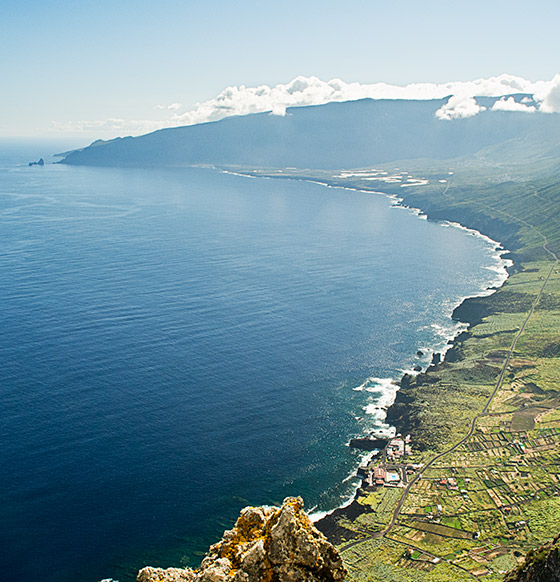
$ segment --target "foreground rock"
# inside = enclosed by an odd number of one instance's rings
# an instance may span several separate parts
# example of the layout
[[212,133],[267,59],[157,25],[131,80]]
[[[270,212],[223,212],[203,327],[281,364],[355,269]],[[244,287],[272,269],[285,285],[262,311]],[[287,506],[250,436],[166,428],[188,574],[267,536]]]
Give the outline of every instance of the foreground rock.
[[531,550],[527,555],[524,563],[514,570],[508,573],[504,578],[504,582],[560,582],[560,534],[552,541],[535,550]]
[[165,569],[147,567],[139,571],[138,582],[250,582],[336,582],[344,580],[346,572],[338,552],[313,525],[303,510],[303,501],[299,497],[286,499],[281,507],[248,507],[242,510],[234,528],[225,532],[221,541],[211,546],[199,570],[169,568]]

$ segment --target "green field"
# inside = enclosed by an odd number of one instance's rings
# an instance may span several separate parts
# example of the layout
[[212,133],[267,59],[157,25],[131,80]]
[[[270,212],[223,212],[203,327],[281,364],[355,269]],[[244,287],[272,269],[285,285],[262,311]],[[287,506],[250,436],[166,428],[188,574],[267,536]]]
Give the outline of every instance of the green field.
[[[355,175],[375,171],[371,167],[357,171],[242,170],[252,174],[282,178],[311,179],[339,186],[379,191],[398,196],[404,203],[422,210],[431,218],[451,220],[476,229],[505,244],[515,262],[507,283],[493,295],[466,301],[455,314],[471,324],[467,333],[462,333],[442,364],[415,377],[405,377],[389,417],[402,434],[411,434],[414,450],[410,461],[424,464],[421,477],[402,489],[379,488],[361,492],[358,501],[365,511],[355,519],[341,519],[340,528],[350,534],[339,546],[348,569],[350,581],[396,581],[501,580],[505,572],[516,566],[528,550],[559,534],[560,527],[560,268],[555,254],[560,254],[560,165],[553,159],[533,157],[530,164],[518,155],[504,162],[494,150],[470,158],[443,162],[425,161],[402,162],[374,169],[400,178],[400,182],[369,181]],[[440,484],[442,478],[454,477],[457,491]],[[416,178],[424,180],[420,185],[409,185]]]

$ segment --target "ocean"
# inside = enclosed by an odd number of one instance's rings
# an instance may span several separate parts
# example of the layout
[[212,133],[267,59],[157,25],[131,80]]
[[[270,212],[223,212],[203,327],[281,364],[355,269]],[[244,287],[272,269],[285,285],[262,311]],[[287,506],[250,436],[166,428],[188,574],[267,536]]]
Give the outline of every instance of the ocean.
[[57,151],[55,143],[0,143],[0,403],[1,407],[0,568],[7,582],[131,581],[141,566],[196,566],[208,545],[218,540],[246,504],[278,504],[288,495],[302,495],[310,512],[316,516],[349,500],[358,482],[354,475],[361,455],[347,446],[349,439],[375,429],[391,430],[383,421],[402,372],[429,362],[462,327],[449,317],[460,300],[503,282],[507,274],[495,242],[453,225],[431,222],[380,194],[335,189],[301,181],[250,179],[201,168],[147,170],[74,167],[52,164],[30,167],[26,163]]

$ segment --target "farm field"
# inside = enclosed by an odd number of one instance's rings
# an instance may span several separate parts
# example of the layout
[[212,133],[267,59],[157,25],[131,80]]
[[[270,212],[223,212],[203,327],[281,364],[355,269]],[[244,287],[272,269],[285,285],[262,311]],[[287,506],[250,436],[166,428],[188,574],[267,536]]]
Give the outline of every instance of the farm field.
[[404,376],[397,399],[387,416],[401,434],[411,436],[411,451],[402,462],[421,466],[405,487],[363,486],[355,498],[360,507],[357,517],[338,511],[335,540],[349,571],[349,581],[392,581],[501,580],[504,574],[516,566],[530,549],[557,535],[560,527],[560,268],[557,257],[560,247],[560,188],[550,176],[555,173],[548,163],[524,170],[522,163],[504,168],[470,160],[451,165],[438,162],[336,172],[252,170],[253,175],[323,181],[331,185],[384,192],[428,213],[428,217],[458,221],[504,243],[515,263],[504,286],[488,297],[466,300],[453,314],[471,326],[457,338],[443,362],[416,376]]

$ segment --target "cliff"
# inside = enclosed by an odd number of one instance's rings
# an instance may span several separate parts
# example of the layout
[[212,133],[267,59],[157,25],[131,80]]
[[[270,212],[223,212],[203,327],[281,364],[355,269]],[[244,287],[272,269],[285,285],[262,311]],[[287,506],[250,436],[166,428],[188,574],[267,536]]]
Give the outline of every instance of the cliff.
[[225,532],[221,541],[211,547],[198,570],[173,568],[165,569],[146,567],[140,571],[137,578],[138,582],[220,582],[224,581],[237,582],[336,582],[344,580],[346,572],[338,552],[312,524],[303,509],[303,501],[299,497],[286,499],[281,507],[247,507],[243,509],[233,529]]
[[553,540],[545,544],[536,550],[531,550],[527,555],[524,563],[514,570],[508,573],[504,578],[504,582],[556,582],[560,581],[560,535]]

